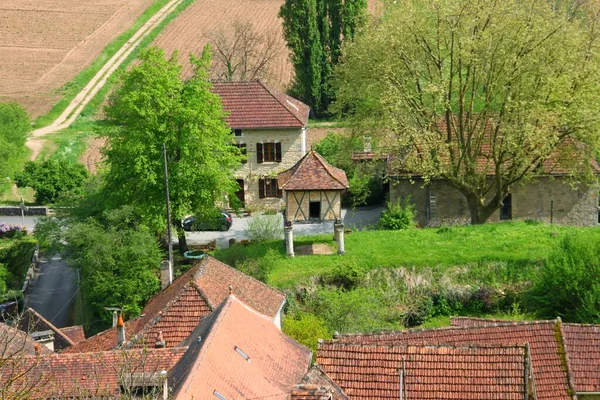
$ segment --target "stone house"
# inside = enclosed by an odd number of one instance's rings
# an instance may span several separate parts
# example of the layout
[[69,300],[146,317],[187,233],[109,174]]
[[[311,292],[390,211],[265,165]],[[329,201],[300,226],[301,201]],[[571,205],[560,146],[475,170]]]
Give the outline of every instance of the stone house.
[[221,97],[224,110],[229,113],[227,120],[237,144],[247,156],[247,160],[235,175],[241,189],[235,194],[245,207],[280,209],[283,204],[281,191],[277,182],[277,174],[291,167],[306,154],[306,133],[309,114],[310,110],[308,106],[291,97],[268,88],[261,81],[244,81],[240,82],[217,82],[213,84],[213,92]]
[[[520,184],[513,185],[503,202],[503,206],[489,217],[490,222],[515,219],[529,219],[549,223],[583,226],[595,226],[599,223],[598,204],[598,185],[580,184],[573,186],[566,175],[550,173]],[[458,190],[442,179],[433,179],[427,184],[418,176],[411,177],[393,177],[390,183],[390,201],[394,202],[409,197],[416,212],[416,222],[421,226],[433,226],[451,224],[468,224],[470,220],[469,208],[466,199]]]

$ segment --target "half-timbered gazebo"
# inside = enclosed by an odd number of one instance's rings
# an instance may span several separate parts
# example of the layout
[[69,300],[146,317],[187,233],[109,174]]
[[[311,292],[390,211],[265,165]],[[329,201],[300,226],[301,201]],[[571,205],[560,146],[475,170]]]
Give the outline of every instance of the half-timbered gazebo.
[[332,166],[320,155],[316,152],[311,150],[291,168],[278,174],[278,186],[283,192],[285,207],[284,216],[287,253],[290,257],[294,255],[293,246],[293,223],[304,221],[334,221],[334,231],[338,246],[338,253],[344,254],[343,231],[343,224],[341,212],[341,197],[343,192],[349,188],[348,180],[344,171]]

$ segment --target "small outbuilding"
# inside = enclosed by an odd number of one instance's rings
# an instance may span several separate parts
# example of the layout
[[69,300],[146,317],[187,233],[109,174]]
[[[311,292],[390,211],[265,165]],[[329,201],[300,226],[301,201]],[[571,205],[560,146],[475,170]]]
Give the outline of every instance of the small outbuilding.
[[305,221],[334,221],[334,231],[338,247],[338,254],[344,254],[343,231],[343,222],[341,212],[341,201],[342,193],[349,188],[348,180],[344,171],[332,166],[320,155],[316,151],[311,150],[291,168],[279,174],[277,178],[279,187],[283,192],[285,207],[284,213],[286,248],[288,256],[293,256],[293,223]]

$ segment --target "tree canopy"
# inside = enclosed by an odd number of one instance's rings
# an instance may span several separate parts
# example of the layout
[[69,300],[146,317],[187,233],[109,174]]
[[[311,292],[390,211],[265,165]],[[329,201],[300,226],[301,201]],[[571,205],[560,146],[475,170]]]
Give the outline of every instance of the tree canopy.
[[233,136],[226,124],[220,98],[210,91],[211,86],[207,72],[210,65],[210,52],[207,47],[200,58],[191,57],[195,73],[188,79],[183,79],[176,53],[167,59],[163,51],[157,48],[149,48],[141,53],[139,63],[123,75],[119,86],[110,98],[106,113],[109,124],[103,133],[108,139],[104,151],[109,168],[105,175],[108,200],[117,205],[127,204],[138,208],[144,220],[153,228],[164,231],[166,210],[162,147],[166,146],[172,214],[172,222],[178,229],[180,243],[185,249],[185,237],[180,220],[188,214],[207,215],[214,210],[216,202],[225,200],[224,194],[232,194],[238,189],[232,173],[240,164],[241,156],[239,150],[233,146]]
[[469,205],[472,223],[484,223],[501,205],[511,186],[545,172],[549,165],[559,165],[562,172],[580,179],[590,178],[600,135],[600,63],[599,2],[574,2],[566,6],[561,3],[533,0],[486,1],[482,0],[408,0],[389,5],[381,20],[371,26],[344,49],[344,62],[336,72],[336,111],[353,117],[357,127],[380,137],[380,145],[385,145],[393,155],[392,169],[396,172],[421,176],[427,181],[432,178],[443,178],[464,195]]
[[19,169],[22,161],[27,153],[25,145],[31,126],[29,115],[24,108],[15,103],[0,103],[0,194],[10,187],[10,179]]
[[310,105],[314,113],[318,116],[324,116],[333,97],[331,85],[333,66],[338,63],[343,41],[352,39],[364,20],[367,5],[366,0],[286,0],[280,9],[280,16],[283,20],[284,34],[287,44],[292,53],[291,58],[295,73],[292,92],[296,97]]

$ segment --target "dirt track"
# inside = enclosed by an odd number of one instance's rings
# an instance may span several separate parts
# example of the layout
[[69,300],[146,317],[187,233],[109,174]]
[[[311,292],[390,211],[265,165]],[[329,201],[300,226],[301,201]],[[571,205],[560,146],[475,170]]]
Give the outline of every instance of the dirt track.
[[57,90],[72,79],[83,69],[99,56],[105,46],[132,25],[154,0],[60,0],[0,0],[0,36],[2,40],[0,44],[0,101],[15,101],[24,105],[33,117],[46,113],[58,99]]

